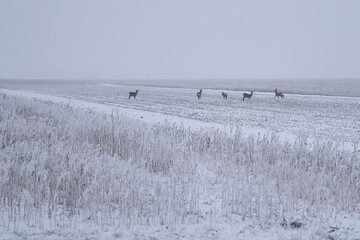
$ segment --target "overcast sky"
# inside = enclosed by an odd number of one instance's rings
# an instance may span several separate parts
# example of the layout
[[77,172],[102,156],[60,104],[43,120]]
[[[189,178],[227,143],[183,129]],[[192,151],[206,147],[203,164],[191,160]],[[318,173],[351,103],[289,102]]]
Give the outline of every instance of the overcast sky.
[[24,1],[10,0],[0,0],[0,78],[132,78],[192,78],[360,78],[360,0],[248,0],[217,0],[116,0],[112,1],[70,0]]

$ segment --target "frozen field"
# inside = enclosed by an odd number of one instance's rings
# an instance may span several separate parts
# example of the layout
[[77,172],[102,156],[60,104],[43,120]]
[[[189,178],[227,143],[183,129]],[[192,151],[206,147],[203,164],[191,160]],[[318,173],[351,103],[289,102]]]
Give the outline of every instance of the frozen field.
[[[101,83],[92,82],[75,83],[63,82],[53,83],[35,82],[1,83],[0,87],[11,89],[45,94],[96,103],[128,109],[129,114],[135,109],[155,113],[166,114],[164,116],[181,117],[180,121],[190,119],[199,120],[208,126],[214,123],[229,126],[241,127],[244,132],[256,134],[260,132],[264,134],[268,131],[280,133],[281,138],[293,140],[300,136],[315,139],[323,139],[343,143],[350,146],[359,141],[360,135],[360,81],[340,81],[331,80],[327,85],[324,81],[312,82],[291,81],[286,83],[279,81],[271,82],[258,80],[253,83],[247,82],[241,83],[231,82],[211,81],[207,84],[203,81],[196,82],[192,85],[219,88],[223,85],[223,89],[215,90],[204,87],[202,99],[198,101],[195,94],[199,89],[189,88],[179,88],[180,82],[155,82],[154,85],[160,86],[165,85],[177,87],[175,88],[153,87],[120,85],[112,83]],[[243,89],[254,89],[254,94],[250,101],[242,101],[242,93],[249,91],[233,90],[222,90],[230,87],[234,89],[236,85],[244,86]],[[136,100],[128,100],[128,92],[139,88],[139,93]],[[285,99],[274,98],[274,87],[285,93]],[[227,101],[222,100],[221,91],[226,91],[229,96]],[[150,85],[146,82],[134,81],[135,85],[141,84]],[[274,84],[281,84],[285,85],[284,89]],[[351,92],[351,96],[346,96],[345,91]],[[290,94],[287,92],[297,92],[302,94]],[[186,80],[184,86],[191,85]],[[328,96],[326,94],[338,94],[335,96]],[[315,92],[322,95],[313,95]],[[129,81],[122,84],[130,84]]]
[[[0,239],[190,239],[360,239],[360,96],[354,91],[360,83],[353,81],[351,91],[348,84],[325,85],[293,83],[297,90],[290,94],[289,85],[283,88],[270,82],[262,90],[249,83],[244,88],[226,87],[220,82],[213,82],[206,87],[200,81],[193,84],[203,89],[203,97],[197,101],[196,89],[185,83],[181,89],[176,82],[166,85],[163,81],[148,87],[139,82],[117,84],[113,82],[11,82],[1,81],[0,89]],[[242,101],[242,92],[255,88],[251,100]],[[285,93],[285,99],[275,99],[272,90],[276,87]],[[128,92],[139,88],[138,98],[129,100]],[[228,92],[228,100],[222,100],[221,91]],[[323,87],[309,91],[314,85]],[[347,97],[346,91],[353,93]]]

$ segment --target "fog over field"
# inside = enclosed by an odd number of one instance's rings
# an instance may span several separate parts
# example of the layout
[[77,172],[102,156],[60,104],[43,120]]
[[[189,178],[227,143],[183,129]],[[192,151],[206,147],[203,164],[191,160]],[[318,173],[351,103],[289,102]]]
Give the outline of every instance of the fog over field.
[[[165,87],[168,88],[183,88],[196,89],[203,88],[215,90],[250,91],[263,92],[272,92],[276,87],[287,93],[295,94],[310,95],[340,96],[355,97],[360,97],[360,79],[123,79],[119,80],[115,79],[42,79],[35,80],[27,79],[2,79],[0,83],[3,86],[11,88],[18,88],[28,84],[30,85],[46,83],[46,86],[55,85],[61,83],[94,83],[113,84],[129,86]],[[14,84],[12,83],[22,83],[22,85]]]
[[276,88],[280,88],[284,92],[293,94],[312,95],[341,96],[360,97],[360,79],[198,79],[188,80],[190,79],[168,80],[147,79],[143,80],[118,80],[106,81],[122,85],[156,86],[161,87],[193,88],[203,88],[224,90],[245,91],[267,92],[272,91]]
[[165,240],[210,239],[214,240],[265,239],[321,239],[338,240],[360,240],[360,0],[279,0],[275,1],[263,0],[164,0],[48,1],[2,0],[0,7],[0,240],[57,240],[78,239]]

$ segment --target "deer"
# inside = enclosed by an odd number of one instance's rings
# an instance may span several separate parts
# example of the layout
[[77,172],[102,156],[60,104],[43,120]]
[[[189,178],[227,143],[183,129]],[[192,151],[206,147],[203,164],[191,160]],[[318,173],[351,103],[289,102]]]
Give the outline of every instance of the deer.
[[201,99],[202,91],[202,89],[198,89],[201,91],[197,92],[197,96],[198,100]]
[[280,98],[278,97],[284,98],[284,94],[279,92],[277,92],[277,87],[274,91],[275,93],[275,97],[277,97]]
[[222,95],[223,99],[227,100],[227,95],[228,97],[227,93],[223,92],[222,91]]
[[129,99],[130,99],[132,95],[134,98],[135,99],[138,93],[138,90],[135,91],[137,92],[129,92]]
[[248,98],[250,100],[253,94],[253,91],[251,91],[251,94],[245,93],[243,93],[243,100],[244,102],[245,98]]

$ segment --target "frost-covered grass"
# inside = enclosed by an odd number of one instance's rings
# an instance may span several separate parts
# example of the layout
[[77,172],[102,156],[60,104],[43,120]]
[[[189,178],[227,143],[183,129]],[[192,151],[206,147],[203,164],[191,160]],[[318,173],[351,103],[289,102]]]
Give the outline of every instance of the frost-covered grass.
[[73,108],[68,105],[0,94],[0,210],[1,214],[0,227],[9,231],[18,231],[22,224],[46,229],[47,223],[55,228],[64,229],[72,218],[102,226],[177,226],[203,223],[204,228],[212,228],[211,222],[216,218],[222,222],[236,223],[249,220],[261,228],[279,227],[285,218],[288,224],[295,220],[301,221],[303,226],[315,222],[320,225],[328,222],[329,218],[342,214],[359,212],[360,192],[360,151],[343,151],[333,142],[320,141],[310,142],[301,137],[294,143],[282,142],[274,135],[245,137],[239,128],[234,128],[231,133],[214,129],[191,130],[178,125],[166,124],[149,124],[120,116],[115,111],[109,115]]

